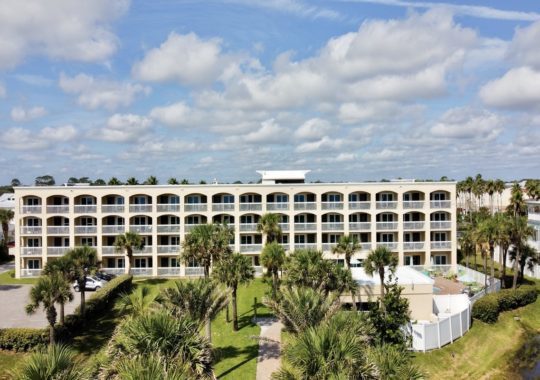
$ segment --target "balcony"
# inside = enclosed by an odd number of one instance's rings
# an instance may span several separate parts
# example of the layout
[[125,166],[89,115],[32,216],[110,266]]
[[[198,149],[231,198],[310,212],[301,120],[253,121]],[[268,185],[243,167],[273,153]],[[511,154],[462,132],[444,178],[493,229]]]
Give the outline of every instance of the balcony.
[[449,200],[437,200],[433,201],[430,201],[430,204],[431,208],[443,209],[452,207],[451,206],[451,201]]
[[157,228],[157,232],[160,233],[179,233],[180,231],[180,225],[178,224],[174,225],[158,225]]
[[132,213],[148,213],[152,212],[152,205],[150,204],[136,204],[134,205],[130,205],[129,207],[129,211]]
[[180,252],[180,245],[158,245],[157,248],[157,253],[160,254],[179,254]]
[[280,230],[284,232],[289,231],[289,223],[279,223]]
[[118,254],[123,255],[125,254],[123,250],[117,251],[115,247],[113,246],[102,246],[101,249],[102,255],[107,255]]
[[125,209],[125,206],[123,205],[102,205],[101,208],[102,213],[123,213]]
[[371,228],[371,223],[369,222],[350,222],[349,225],[349,230],[353,231],[370,230]]
[[311,249],[316,250],[317,248],[317,243],[296,243],[295,242],[294,247],[295,250],[300,249]]
[[240,206],[239,204],[240,211],[261,211],[262,209],[262,203],[240,203]]
[[377,222],[376,224],[377,230],[396,230],[398,227],[398,222]]
[[322,231],[343,231],[344,227],[344,223],[340,222],[333,222],[331,223],[322,223]]
[[47,213],[51,214],[68,213],[69,213],[69,206],[67,205],[49,205],[46,207]]
[[431,249],[435,250],[436,249],[450,249],[451,247],[451,241],[432,241],[431,244]]
[[131,268],[131,274],[135,276],[152,276],[152,268]]
[[158,276],[180,276],[181,274],[181,268],[179,267],[158,267]]
[[97,232],[97,226],[75,226],[75,234],[96,234]]
[[221,212],[234,211],[235,209],[235,204],[233,203],[214,203],[212,206],[212,211],[217,212]]
[[41,234],[42,232],[42,226],[22,226],[21,229],[21,234],[26,235],[34,235]]
[[317,227],[317,224],[315,223],[295,223],[294,225],[295,231],[316,231]]
[[397,201],[379,201],[377,202],[376,203],[376,208],[379,209],[396,209],[397,207]]
[[266,205],[267,210],[270,211],[278,211],[289,210],[289,203],[283,202],[268,202]]
[[186,267],[185,270],[185,276],[204,276],[204,267]]
[[322,250],[325,252],[331,252],[334,247],[335,247],[337,243],[322,243]]
[[184,207],[184,211],[187,212],[206,212],[208,207],[207,208],[207,204],[204,204],[200,203],[202,204],[185,204]]
[[37,277],[41,276],[42,269],[21,269],[21,277],[27,278],[32,277]]
[[130,225],[129,230],[130,232],[143,233],[151,233],[152,231],[152,225]]
[[22,247],[22,250],[21,255],[24,256],[41,256],[43,251],[43,248],[41,247]]
[[404,230],[420,230],[424,228],[424,222],[422,221],[412,221],[408,222],[403,222],[403,226]]
[[423,241],[419,241],[421,242],[404,242],[403,245],[403,249],[406,250],[421,250],[424,248],[425,242]]
[[21,209],[21,213],[24,214],[40,214],[42,211],[42,206],[40,205],[23,205]]
[[108,274],[119,275],[125,274],[126,271],[125,268],[101,268],[102,270],[103,271]]
[[239,231],[242,232],[256,232],[257,230],[257,223],[240,223],[239,226]]
[[47,234],[65,234],[63,235],[69,234],[69,231],[70,227],[68,226],[50,226],[48,227],[47,228]]
[[376,243],[377,247],[385,247],[390,250],[397,250],[398,244],[397,242],[378,242]]
[[97,211],[97,205],[75,205],[74,208],[74,212],[77,213],[85,213],[83,214],[92,213],[96,213]]
[[431,229],[443,229],[447,230],[451,229],[451,221],[431,221],[430,224]]
[[133,254],[136,255],[144,255],[151,254],[152,252],[152,246],[145,246],[141,249],[133,249]]
[[352,210],[363,210],[370,209],[370,202],[368,201],[357,201],[355,202],[349,202],[348,205],[349,209]]
[[343,208],[343,202],[322,202],[321,204],[322,210],[342,210]]
[[200,225],[202,224],[185,224],[184,227],[184,232],[187,233],[191,232],[195,227]]
[[102,233],[107,234],[121,234],[125,232],[125,226],[123,225],[106,225],[102,226]]
[[260,252],[262,249],[262,244],[240,244],[240,251],[241,253],[250,252]]
[[65,254],[66,252],[70,250],[70,247],[48,247],[47,250],[47,255],[50,256],[61,256]]
[[181,207],[180,204],[157,204],[157,212],[179,212],[181,211]]
[[422,201],[404,201],[403,204],[403,208],[406,209],[420,209],[424,207],[424,202]]
[[316,210],[316,202],[297,202],[295,203],[294,204],[294,210]]

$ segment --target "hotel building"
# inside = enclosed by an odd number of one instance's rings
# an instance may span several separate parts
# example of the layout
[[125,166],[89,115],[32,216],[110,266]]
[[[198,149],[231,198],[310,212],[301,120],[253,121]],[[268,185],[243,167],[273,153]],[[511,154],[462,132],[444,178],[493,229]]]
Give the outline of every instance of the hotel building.
[[200,275],[203,271],[194,263],[182,264],[178,258],[184,236],[196,225],[206,223],[227,223],[234,228],[234,241],[230,242],[234,251],[250,256],[257,271],[261,271],[259,256],[262,249],[262,236],[257,231],[257,224],[262,214],[269,212],[281,214],[281,228],[283,232],[280,242],[287,251],[305,248],[321,250],[332,259],[332,249],[342,235],[356,235],[363,249],[354,256],[358,265],[375,246],[386,246],[398,256],[400,265],[457,265],[456,212],[456,182],[417,182],[410,180],[383,182],[337,183],[305,183],[306,171],[261,171],[262,183],[253,184],[157,185],[15,187],[15,234],[16,278],[38,276],[47,261],[61,256],[70,248],[87,245],[95,248],[105,270],[114,273],[123,273],[125,254],[115,251],[113,244],[116,236],[127,231],[137,232],[144,238],[145,247],[133,254],[132,271],[135,275],[154,276],[181,276]]

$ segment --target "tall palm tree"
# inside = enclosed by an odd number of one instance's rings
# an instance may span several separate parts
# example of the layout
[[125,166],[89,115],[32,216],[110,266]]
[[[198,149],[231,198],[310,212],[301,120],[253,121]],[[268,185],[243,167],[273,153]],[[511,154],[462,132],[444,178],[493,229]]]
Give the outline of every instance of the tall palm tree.
[[465,264],[468,269],[469,267],[469,257],[474,251],[475,246],[473,238],[473,230],[468,223],[467,226],[461,231],[461,235],[459,238],[459,242],[462,253],[465,255]]
[[118,178],[114,177],[112,177],[108,182],[107,184],[111,186],[118,186],[123,184]]
[[422,372],[412,363],[410,353],[399,346],[395,345],[386,344],[372,348],[369,353],[369,357],[374,363],[378,370],[379,376],[380,379],[391,380],[420,380],[424,379]]
[[[380,246],[370,252],[364,262],[364,269],[366,273],[371,276],[376,272],[379,274],[381,293],[381,299],[383,299],[385,295],[385,285],[384,281],[385,277],[385,267],[389,267],[389,270],[393,273],[397,267],[398,261],[397,257],[387,248],[382,246]],[[381,301],[381,307],[384,307],[384,305]]]
[[222,257],[230,252],[229,244],[233,237],[233,230],[225,224],[215,224],[201,224],[194,227],[189,234],[186,235],[182,246],[182,250],[180,257],[184,262],[195,261],[204,268],[204,274],[205,278],[209,278],[210,274],[210,268],[213,263],[217,263]]
[[118,252],[124,252],[126,257],[125,258],[125,273],[130,274],[131,270],[131,266],[133,255],[133,250],[140,250],[144,248],[144,240],[139,234],[135,232],[128,231],[123,234],[116,236],[114,243],[115,250]]
[[333,249],[333,253],[340,255],[340,254],[344,254],[345,260],[347,270],[350,270],[351,266],[351,259],[356,252],[360,251],[361,246],[356,237],[347,235],[343,235],[339,240],[337,245]]
[[495,216],[497,228],[496,235],[496,243],[499,247],[499,261],[502,266],[502,270],[500,274],[500,278],[502,287],[505,287],[506,269],[506,263],[508,251],[510,247],[511,243],[511,217],[508,213],[498,212]]
[[523,192],[518,182],[514,182],[511,189],[511,193],[510,202],[508,206],[507,211],[511,213],[515,217],[526,215],[527,207],[523,197]]
[[158,353],[150,353],[150,354],[130,356],[123,356],[114,363],[114,369],[117,374],[118,379],[125,380],[189,380],[194,378],[188,364],[181,362],[167,360]]
[[277,293],[279,286],[279,270],[281,270],[284,264],[285,260],[285,251],[283,247],[275,241],[265,245],[262,251],[261,256],[261,262],[263,266],[267,268],[267,272],[272,278],[272,298],[275,299],[277,295]]
[[467,212],[470,214],[472,210],[472,192],[474,183],[474,179],[470,176],[469,176],[465,179],[464,184],[464,190],[467,192],[468,196],[468,201]]
[[87,275],[97,270],[98,268],[99,262],[97,258],[97,253],[95,249],[87,246],[73,248],[67,252],[64,257],[69,262],[69,267],[70,279],[76,281],[81,294],[80,309],[81,315],[84,315],[85,311],[85,291]]
[[126,184],[129,185],[137,185],[139,184],[138,180],[134,177],[131,177],[127,179]]
[[494,205],[493,198],[494,194],[496,191],[496,185],[494,180],[487,180],[485,183],[485,190],[489,196],[490,202],[490,211],[493,216],[494,213]]
[[[497,224],[498,222],[496,218],[490,215],[490,216],[482,221],[477,227],[476,233],[476,237],[477,241],[481,247],[482,251],[484,246],[487,245],[489,250],[489,254],[491,262],[490,285],[493,285],[495,275],[494,270],[494,253],[495,245],[498,233],[499,226]],[[484,263],[485,283],[487,280],[487,256],[484,251]]]
[[81,380],[90,379],[88,372],[76,357],[76,352],[67,346],[52,344],[49,346],[31,354],[11,373],[11,377],[15,380],[44,380],[48,379],[75,380]]
[[160,301],[174,316],[185,315],[201,324],[206,324],[206,333],[207,337],[211,342],[211,320],[228,304],[228,296],[227,292],[220,290],[210,279],[198,279],[191,281],[175,281],[171,287],[163,289],[161,293]]
[[155,176],[150,176],[145,180],[144,184],[147,185],[158,185],[159,181],[158,180]]
[[43,275],[57,275],[64,280],[67,284],[67,291],[65,297],[61,297],[58,301],[60,308],[60,318],[59,323],[63,325],[65,318],[65,303],[72,301],[74,297],[70,287],[70,278],[71,264],[65,257],[61,257],[54,260],[48,261],[43,270]]
[[115,306],[116,309],[122,312],[127,312],[133,315],[140,315],[154,308],[158,299],[159,293],[152,291],[152,287],[144,286],[137,286],[136,289],[131,292],[121,294]]
[[474,180],[473,186],[472,187],[472,191],[475,196],[477,204],[476,205],[476,209],[479,210],[482,206],[482,198],[485,192],[485,179],[484,181],[481,174],[477,174]]
[[35,285],[31,288],[30,295],[30,302],[27,304],[25,309],[28,315],[34,314],[39,307],[42,306],[49,324],[49,334],[50,344],[55,344],[55,330],[54,326],[56,322],[57,314],[55,304],[62,300],[63,302],[67,299],[66,294],[70,292],[70,285],[58,274],[52,274],[50,275],[40,277]]
[[261,216],[257,225],[257,231],[263,235],[263,244],[271,243],[281,237],[282,233],[281,227],[279,225],[281,218],[280,214],[270,213],[266,213]]
[[495,181],[495,187],[496,191],[498,194],[498,205],[499,211],[502,211],[502,193],[503,193],[505,189],[505,184],[503,180],[498,179],[496,180]]
[[538,180],[534,180],[530,179],[526,181],[525,186],[526,191],[529,197],[534,200],[539,200],[540,198],[540,181]]
[[527,220],[526,216],[519,216],[512,218],[511,229],[511,239],[515,252],[515,259],[513,265],[514,274],[512,287],[514,290],[517,286],[517,283],[519,270],[518,266],[521,261],[522,250],[523,250],[529,237],[534,236],[534,231],[533,227],[527,224]]
[[168,179],[168,184],[171,185],[178,185],[179,183],[177,179],[173,177],[172,177]]
[[250,258],[239,253],[235,253],[227,256],[216,265],[213,272],[213,276],[221,283],[227,286],[231,292],[231,296],[233,316],[233,331],[238,331],[237,290],[239,285],[249,283],[254,277],[254,270]]
[[338,312],[341,306],[340,300],[337,293],[326,294],[320,291],[305,287],[285,287],[279,299],[264,299],[264,304],[272,310],[273,314],[277,316],[283,324],[286,330],[295,333],[300,333],[311,327],[315,327],[324,321],[329,319]]

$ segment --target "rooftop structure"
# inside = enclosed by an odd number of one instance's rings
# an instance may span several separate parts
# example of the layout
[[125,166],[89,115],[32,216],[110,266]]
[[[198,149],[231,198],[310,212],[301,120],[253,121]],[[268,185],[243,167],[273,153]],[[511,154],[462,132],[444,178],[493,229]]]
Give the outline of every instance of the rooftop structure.
[[257,171],[262,177],[262,184],[269,184],[304,183],[306,174],[311,170],[283,170],[279,171]]

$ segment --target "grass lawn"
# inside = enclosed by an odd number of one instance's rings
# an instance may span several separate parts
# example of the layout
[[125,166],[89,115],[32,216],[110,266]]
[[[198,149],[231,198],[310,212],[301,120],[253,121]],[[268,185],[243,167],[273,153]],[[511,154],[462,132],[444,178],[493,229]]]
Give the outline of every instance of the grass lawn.
[[[514,371],[518,370],[520,355],[519,350],[527,339],[540,333],[540,297],[535,303],[522,308],[500,314],[498,322],[492,325],[474,320],[471,330],[455,342],[440,349],[425,353],[415,353],[414,362],[422,369],[428,379],[517,379],[521,377]],[[519,321],[513,318],[519,316]]]
[[28,278],[16,279],[15,276],[15,272],[16,271],[13,270],[6,272],[0,274],[0,285],[24,284],[34,284],[37,282],[37,278]]
[[27,354],[25,353],[19,353],[7,351],[0,350],[0,380],[6,380],[10,378],[6,374],[15,367]]

